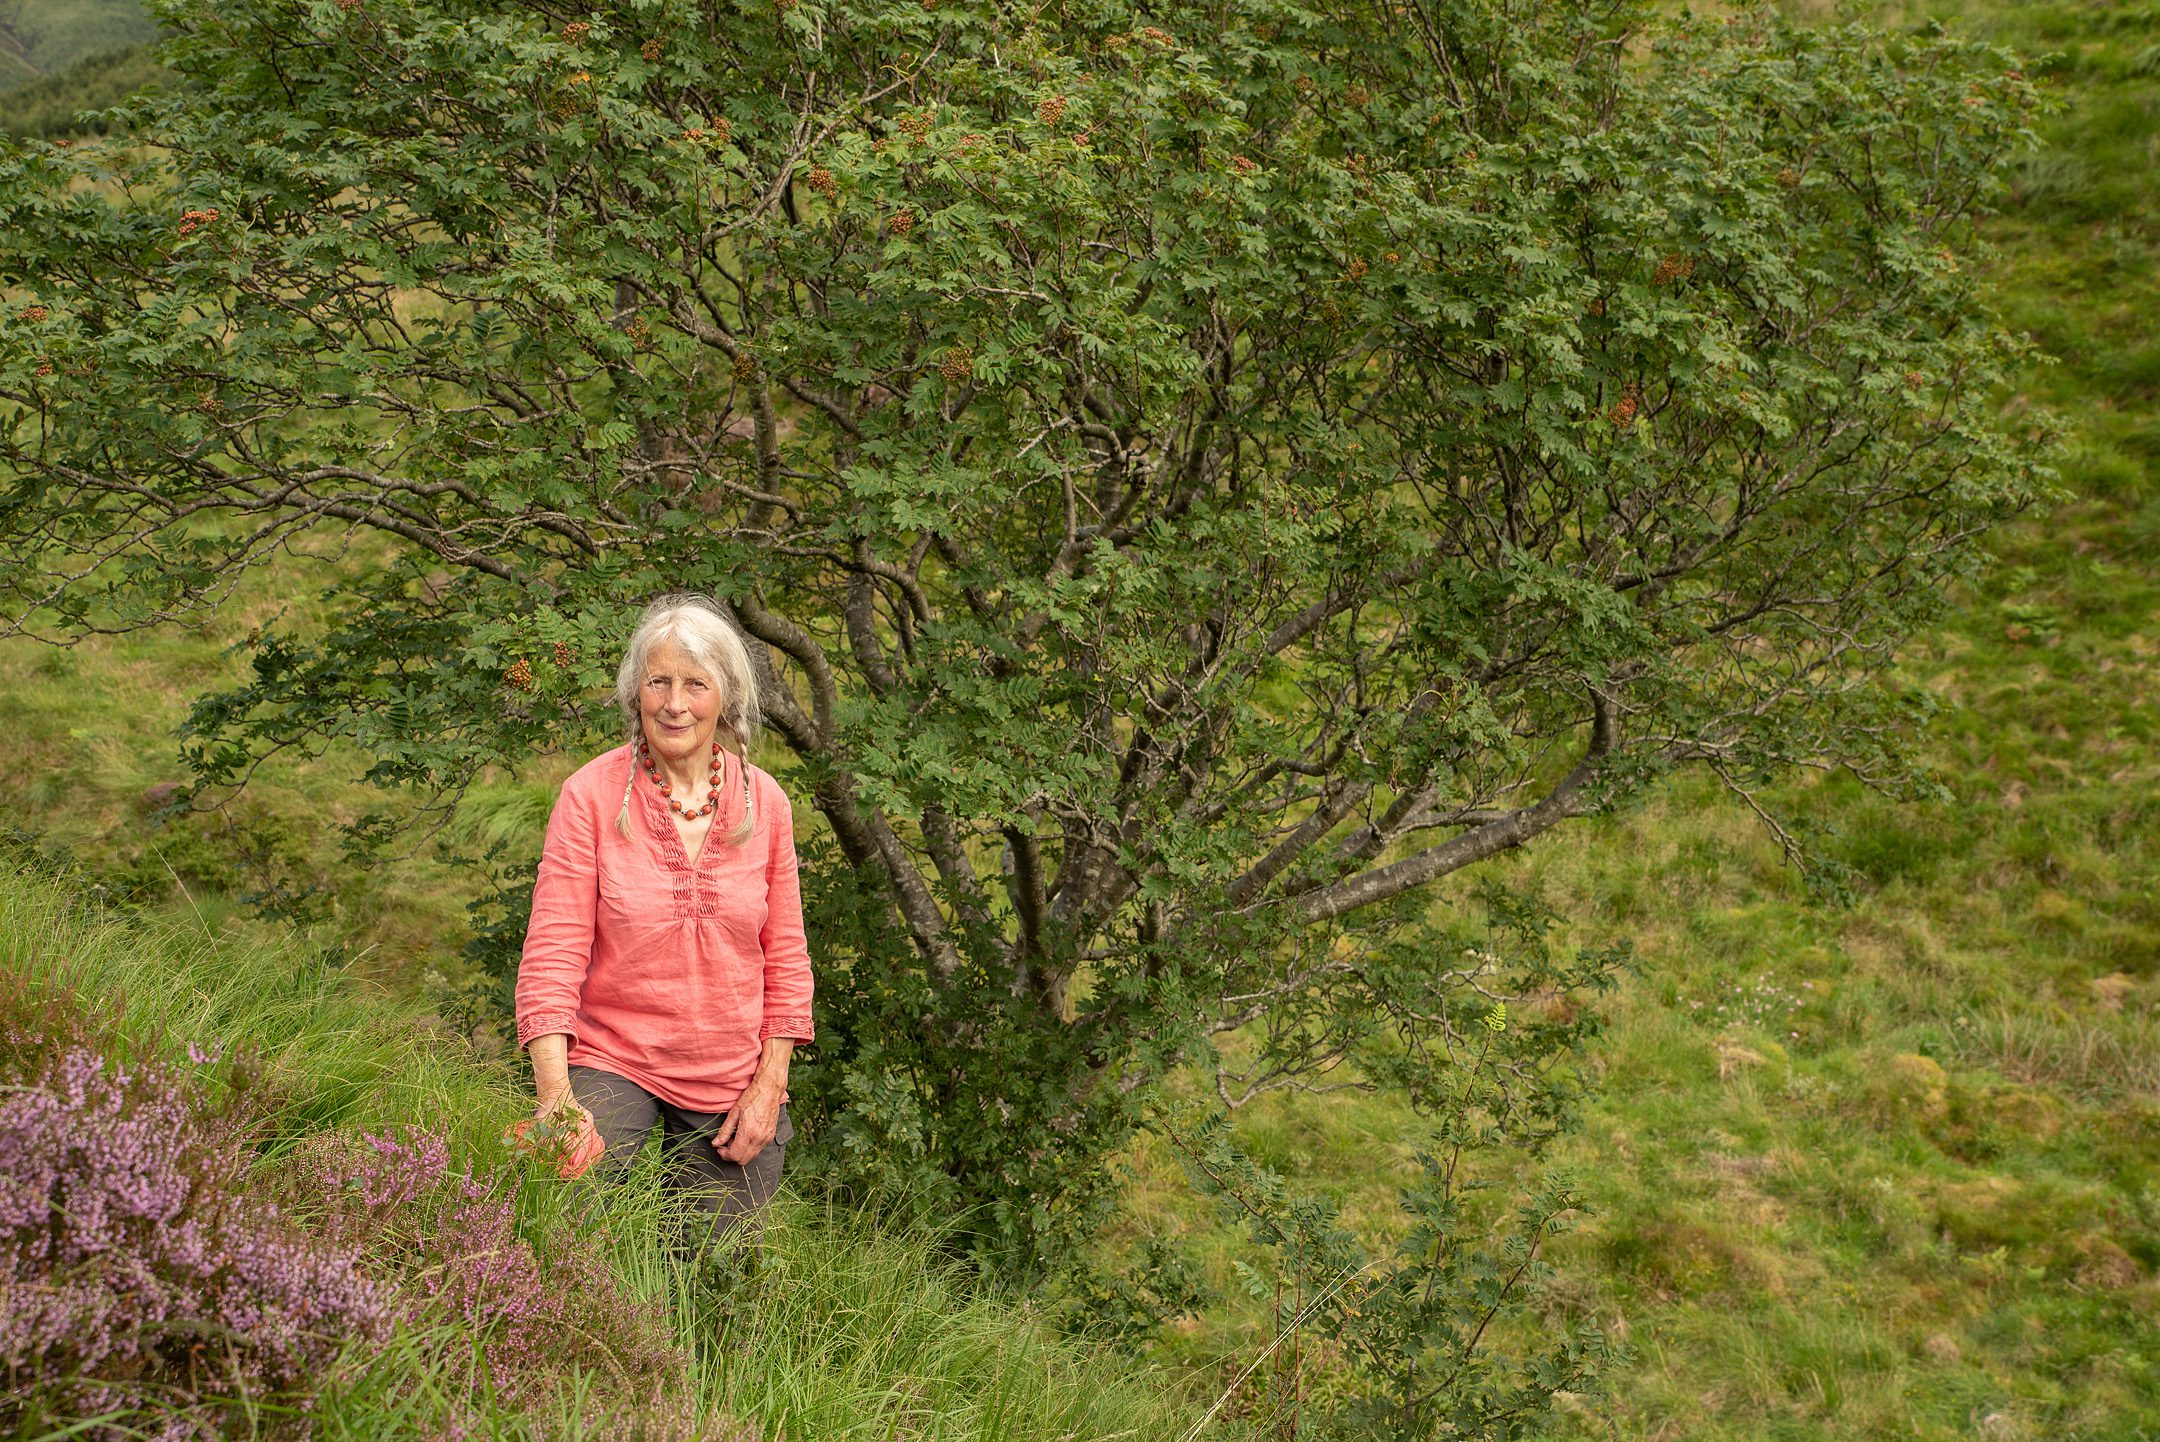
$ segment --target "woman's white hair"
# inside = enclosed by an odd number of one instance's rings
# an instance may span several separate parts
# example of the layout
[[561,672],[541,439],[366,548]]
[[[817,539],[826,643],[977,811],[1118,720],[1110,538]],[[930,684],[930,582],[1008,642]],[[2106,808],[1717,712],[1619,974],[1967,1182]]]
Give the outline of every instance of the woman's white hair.
[[[629,640],[617,676],[616,696],[631,740],[638,740],[641,726],[641,694],[651,651],[662,642],[673,642],[715,683],[721,696],[715,735],[737,757],[746,788],[743,819],[725,838],[735,845],[747,839],[755,828],[755,804],[747,753],[762,722],[758,684],[745,641],[714,600],[702,594],[679,592],[661,596],[647,606]],[[629,837],[629,800],[638,767],[634,750],[616,827],[621,836]]]

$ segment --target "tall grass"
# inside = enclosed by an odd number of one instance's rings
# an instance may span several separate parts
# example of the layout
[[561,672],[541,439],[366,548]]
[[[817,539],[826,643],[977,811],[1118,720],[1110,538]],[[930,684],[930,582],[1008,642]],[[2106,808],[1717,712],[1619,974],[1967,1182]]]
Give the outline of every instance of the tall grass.
[[[469,1362],[481,1339],[451,1326],[408,1331],[371,1355],[348,1355],[317,1398],[314,1424],[326,1438],[401,1438],[473,1427],[498,1437],[708,1437],[728,1442],[905,1437],[946,1442],[1070,1442],[1183,1435],[1197,1412],[1169,1385],[1052,1335],[1021,1305],[981,1288],[944,1254],[933,1231],[878,1232],[837,1202],[782,1196],[756,1245],[685,1263],[667,1247],[672,1207],[649,1149],[627,1179],[610,1186],[525,1174],[518,1190],[519,1232],[543,1245],[598,1248],[628,1290],[664,1306],[687,1364],[662,1395],[632,1401],[602,1387],[605,1377],[571,1374],[547,1397],[513,1406],[489,1395]],[[449,1137],[454,1161],[484,1176],[507,1161],[499,1136],[530,1105],[509,1065],[473,1051],[412,1005],[370,992],[297,940],[235,940],[180,921],[101,914],[47,878],[0,874],[0,969],[102,1009],[137,1053],[182,1061],[189,1046],[260,1056],[260,1089],[275,1099],[258,1166],[268,1169],[324,1135],[420,1126]]]

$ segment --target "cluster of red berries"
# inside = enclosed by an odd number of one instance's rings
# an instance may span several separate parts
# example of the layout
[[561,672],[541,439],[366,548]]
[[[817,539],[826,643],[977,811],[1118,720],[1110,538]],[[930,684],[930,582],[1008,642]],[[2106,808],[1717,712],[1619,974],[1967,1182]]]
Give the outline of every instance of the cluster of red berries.
[[1362,279],[1367,273],[1369,269],[1368,261],[1361,257],[1353,257],[1348,263],[1345,269],[1345,278],[1353,283]]
[[1038,119],[1047,126],[1054,126],[1063,118],[1069,107],[1069,103],[1063,96],[1050,96],[1041,101],[1036,108]]
[[36,323],[44,321],[47,316],[47,309],[43,305],[33,304],[23,309],[19,314],[19,318],[25,322]]
[[592,27],[588,22],[574,21],[563,25],[561,36],[564,42],[573,46],[581,44],[590,35]]
[[693,143],[709,143],[715,145],[726,145],[731,137],[731,122],[724,118],[715,121],[710,129],[694,127],[683,130],[682,137],[685,141]]
[[521,657],[506,671],[505,680],[508,685],[519,690],[530,690],[533,683],[533,672],[529,661]]
[[834,174],[825,166],[813,166],[808,173],[806,183],[811,190],[830,199],[836,196],[838,187]]
[[177,234],[184,237],[199,228],[205,228],[217,221],[220,213],[215,207],[206,209],[191,209],[184,212],[180,220]]
[[567,643],[558,640],[552,647],[554,664],[559,668],[568,668],[573,662],[575,658],[574,653]]
[[911,232],[915,224],[915,217],[912,209],[902,209],[890,217],[887,224],[888,233],[896,237],[905,236]]
[[732,374],[737,381],[747,381],[755,375],[757,368],[756,357],[749,350],[738,350],[733,359]]
[[1925,383],[1926,378],[1923,372],[1916,370],[1910,370],[1905,373],[1904,378],[1908,388],[1917,392]]
[[1692,275],[1695,263],[1691,256],[1675,253],[1662,257],[1652,277],[1652,284],[1661,286],[1678,279],[1684,279]]
[[624,328],[626,336],[632,340],[634,346],[641,348],[648,344],[651,338],[650,327],[641,315],[632,319]]
[[1139,33],[1141,37],[1153,43],[1164,46],[1175,45],[1174,37],[1166,31],[1154,26],[1142,27]]
[[1625,426],[1631,423],[1639,409],[1639,391],[1632,383],[1619,399],[1607,411],[1607,418],[1614,426]]
[[934,117],[933,108],[900,116],[895,123],[897,129],[919,144],[924,141],[933,123]]
[[211,392],[204,392],[198,397],[197,408],[206,413],[215,413],[223,407],[215,394]]
[[48,377],[54,373],[54,365],[49,361],[42,361],[34,371],[34,375],[41,378]]
[[1251,174],[1260,168],[1257,162],[1242,154],[1232,156],[1231,166],[1240,174]]
[[1345,91],[1345,99],[1351,105],[1359,109],[1365,108],[1370,103],[1370,93],[1367,87],[1361,84],[1354,84]]
[[966,346],[953,346],[946,350],[939,371],[946,382],[956,385],[968,380],[972,374],[972,350]]

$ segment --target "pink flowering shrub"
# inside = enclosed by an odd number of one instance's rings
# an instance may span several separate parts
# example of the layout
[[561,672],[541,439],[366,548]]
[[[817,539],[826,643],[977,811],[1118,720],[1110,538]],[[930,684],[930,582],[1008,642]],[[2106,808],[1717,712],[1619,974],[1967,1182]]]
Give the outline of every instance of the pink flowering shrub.
[[464,1379],[477,1393],[483,1382],[513,1407],[574,1366],[649,1394],[684,1365],[659,1310],[626,1296],[600,1256],[589,1246],[561,1245],[546,1258],[515,1230],[518,1177],[504,1169],[477,1177],[470,1167],[453,1169],[445,1139],[427,1130],[404,1128],[393,1134],[315,1137],[294,1161],[286,1184],[323,1200],[324,1213],[317,1224],[324,1235],[363,1246],[368,1271],[396,1284],[397,1316],[411,1326],[456,1325],[462,1344],[442,1365],[487,1369]]
[[[136,1060],[115,1018],[92,1019],[67,992],[0,974],[0,1437],[107,1419],[78,1435],[92,1439],[310,1436],[317,1395],[343,1373],[336,1365],[349,1342],[361,1344],[360,1361],[402,1326],[436,1337],[435,1378],[472,1399],[445,1423],[485,1435],[484,1395],[509,1408],[542,1401],[573,1367],[638,1425],[674,1414],[686,1368],[659,1309],[627,1296],[596,1249],[570,1242],[537,1248],[517,1230],[518,1176],[453,1167],[445,1138],[425,1130],[304,1136],[276,1162],[261,1162],[255,1148],[280,1105],[249,1059],[190,1044],[187,1066]],[[650,1435],[690,1436],[669,1424]]]
[[0,1027],[0,1389],[0,1432],[51,1419],[150,1412],[166,1437],[217,1436],[224,1409],[251,1400],[304,1398],[347,1339],[381,1339],[392,1323],[390,1288],[361,1274],[352,1250],[304,1232],[291,1218],[246,1198],[247,1147],[233,1107],[217,1105],[183,1070],[158,1064],[116,1062],[85,1042],[81,1030],[25,1021],[29,1009],[9,1006]]

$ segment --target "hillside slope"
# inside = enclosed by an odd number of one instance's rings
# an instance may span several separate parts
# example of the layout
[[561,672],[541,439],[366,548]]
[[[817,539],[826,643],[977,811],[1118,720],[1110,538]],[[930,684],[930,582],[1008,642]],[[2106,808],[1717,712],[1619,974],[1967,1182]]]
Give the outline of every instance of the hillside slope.
[[[0,0],[0,92],[59,74],[83,60],[116,52],[152,39],[156,28],[136,0]],[[5,119],[11,102],[0,98],[0,121]]]

